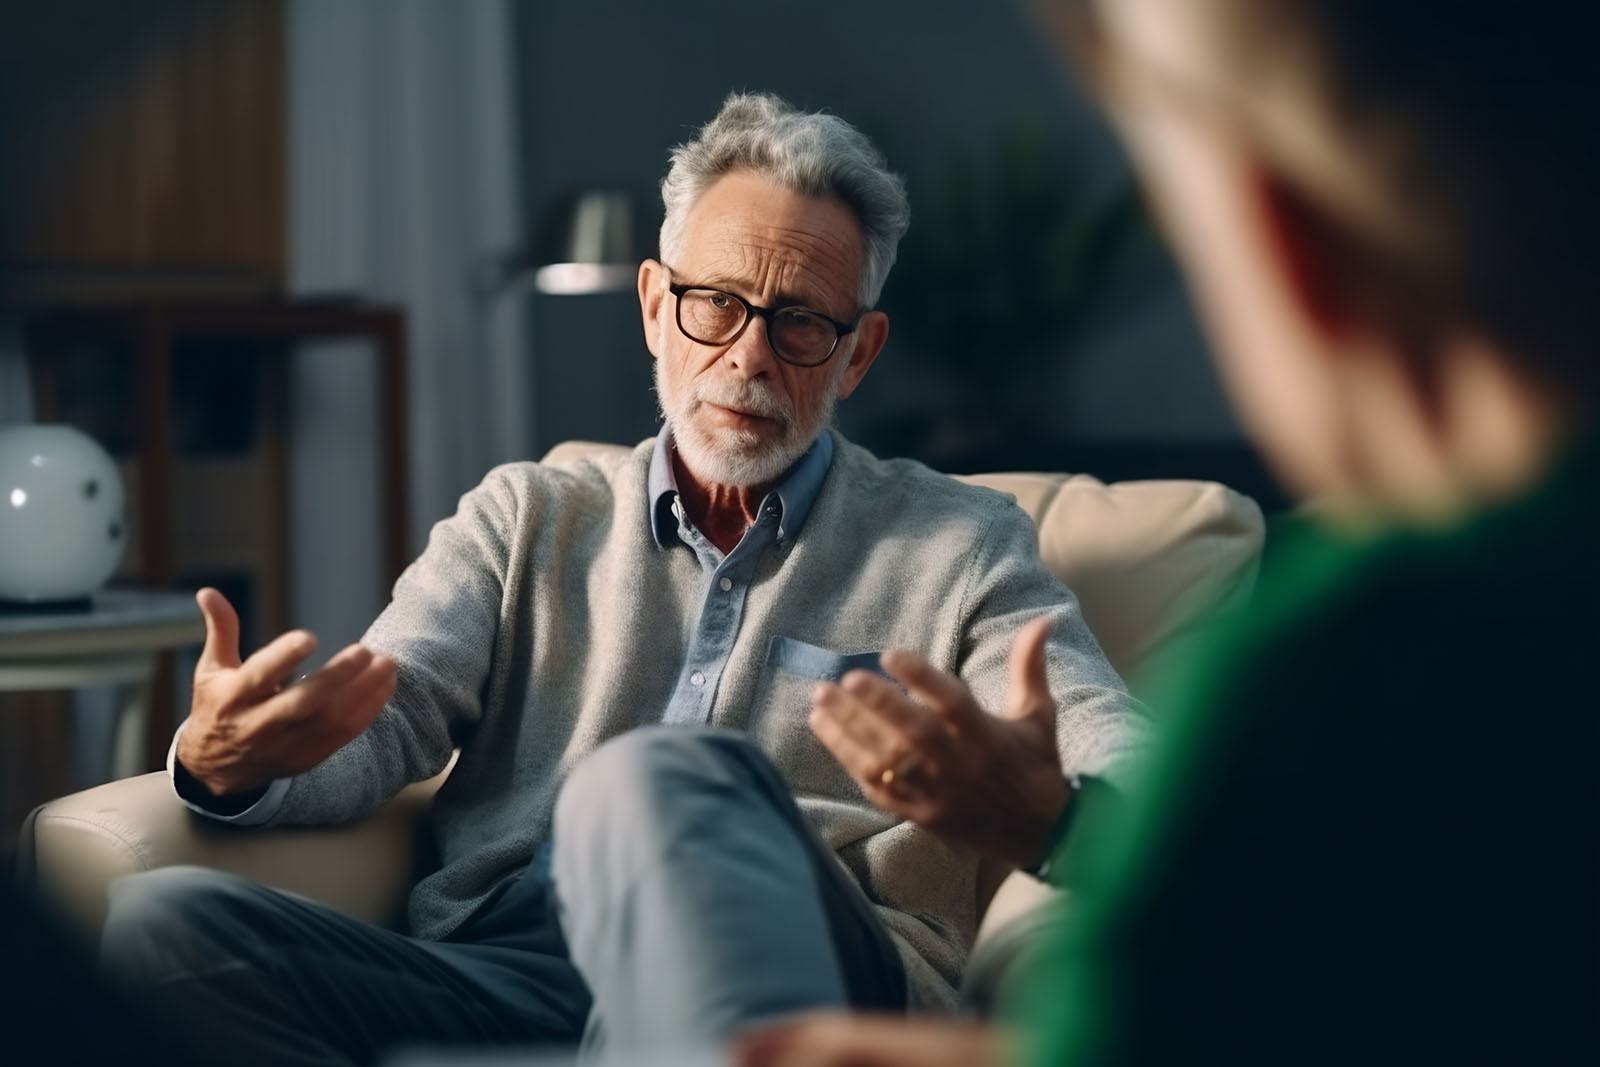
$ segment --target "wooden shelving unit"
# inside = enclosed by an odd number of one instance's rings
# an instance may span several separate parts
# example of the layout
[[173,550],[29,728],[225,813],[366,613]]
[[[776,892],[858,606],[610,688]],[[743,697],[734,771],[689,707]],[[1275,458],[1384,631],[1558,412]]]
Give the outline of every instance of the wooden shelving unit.
[[[240,602],[248,646],[280,633],[290,622],[287,522],[289,511],[286,451],[288,353],[296,342],[355,337],[373,342],[378,356],[380,531],[378,556],[384,582],[391,582],[408,563],[408,441],[405,405],[406,337],[404,314],[394,307],[352,301],[207,301],[195,302],[140,301],[116,306],[39,310],[23,319],[38,420],[75,423],[120,454],[128,496],[130,540],[121,577],[145,587],[167,588],[214,584]],[[158,698],[151,717],[150,762],[158,764],[173,726],[172,702]],[[214,385],[204,379],[225,366],[234,371]],[[191,376],[175,375],[175,362],[187,358]],[[170,679],[161,679],[158,694],[170,692]]]

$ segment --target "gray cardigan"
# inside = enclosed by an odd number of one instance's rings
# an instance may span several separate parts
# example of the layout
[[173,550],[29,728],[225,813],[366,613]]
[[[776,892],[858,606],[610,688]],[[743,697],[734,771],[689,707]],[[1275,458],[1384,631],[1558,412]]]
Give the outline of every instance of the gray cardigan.
[[[425,552],[405,571],[364,641],[398,659],[398,691],[368,731],[277,791],[268,823],[333,823],[360,817],[409,784],[439,773],[459,745],[460,759],[430,810],[442,866],[415,886],[408,909],[412,931],[422,938],[441,939],[463,922],[500,882],[521,870],[548,836],[554,800],[568,769],[606,740],[637,725],[659,722],[679,676],[708,577],[691,552],[665,549],[652,536],[646,484],[653,443],[647,440],[624,457],[559,464],[514,463],[496,468],[432,531]],[[904,958],[915,1007],[948,1008],[977,925],[978,858],[873,807],[807,727],[810,688],[829,671],[828,656],[779,656],[795,640],[846,656],[898,647],[914,649],[963,678],[987,708],[1003,700],[1011,640],[1020,624],[1042,613],[1056,619],[1048,650],[1050,684],[1060,704],[1058,742],[1067,772],[1113,776],[1141,742],[1144,714],[1101,654],[1071,595],[1042,565],[1031,519],[1002,494],[961,484],[911,461],[882,461],[836,435],[833,465],[792,548],[770,551],[758,562],[738,636],[712,703],[711,724],[745,732],[775,761],[807,816],[874,904]]]

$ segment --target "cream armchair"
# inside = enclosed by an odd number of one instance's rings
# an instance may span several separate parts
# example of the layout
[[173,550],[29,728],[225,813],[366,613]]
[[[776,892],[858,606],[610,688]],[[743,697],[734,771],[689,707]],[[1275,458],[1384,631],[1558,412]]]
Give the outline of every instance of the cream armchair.
[[[51,802],[32,812],[24,826],[19,854],[21,876],[39,896],[93,935],[105,916],[107,886],[116,876],[164,866],[190,863],[228,870],[322,901],[346,914],[384,925],[398,925],[408,891],[419,873],[418,818],[449,769],[436,779],[413,785],[377,813],[355,824],[335,828],[235,829],[193,816],[176,800],[164,772],[118,781]],[[1209,612],[1237,610],[1250,594],[1263,537],[1263,517],[1254,502],[1218,484],[1187,481],[1143,481],[1107,485],[1088,477],[1053,474],[992,474],[964,479],[1013,494],[1038,524],[1043,559],[1077,593],[1088,623],[1113,664],[1127,677],[1183,640]],[[987,881],[993,891],[979,940],[994,940],[997,928],[1031,908],[1048,890],[1021,873],[993,870]],[[570,441],[552,450],[546,460],[570,459],[613,446]]]

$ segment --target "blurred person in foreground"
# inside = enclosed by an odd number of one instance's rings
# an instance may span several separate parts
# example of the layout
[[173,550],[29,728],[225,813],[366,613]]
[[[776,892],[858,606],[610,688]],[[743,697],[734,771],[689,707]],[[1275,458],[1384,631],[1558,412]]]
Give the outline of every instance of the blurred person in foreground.
[[830,1016],[794,1022],[748,1039],[738,1058],[750,1064],[1493,1062],[1595,1062],[1600,962],[1594,649],[1600,642],[1600,450],[1594,417],[1600,386],[1592,320],[1600,290],[1592,5],[1538,1],[1513,7],[1468,0],[1102,0],[1049,6],[1124,136],[1188,275],[1241,419],[1286,483],[1316,505],[1317,524],[1281,531],[1254,610],[1165,686],[1171,725],[1134,801],[1120,811],[1084,805],[1059,867],[1071,892],[1058,938],[1009,985],[1009,1012],[997,1028]]

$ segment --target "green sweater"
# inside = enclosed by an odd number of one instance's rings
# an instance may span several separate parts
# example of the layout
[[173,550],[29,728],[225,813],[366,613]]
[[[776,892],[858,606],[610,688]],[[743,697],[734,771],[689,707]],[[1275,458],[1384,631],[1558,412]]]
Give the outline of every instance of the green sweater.
[[1039,1064],[1569,1061],[1578,1047],[1594,1052],[1600,966],[1596,693],[1591,659],[1600,643],[1600,570],[1593,547],[1600,520],[1600,447],[1581,448],[1537,493],[1445,532],[1395,532],[1358,544],[1303,526],[1283,530],[1249,616],[1219,632],[1187,670],[1171,671],[1153,707],[1169,726],[1133,802],[1084,811],[1058,862],[1074,892],[1053,941],[1013,987],[1012,1012],[1034,1038],[1030,1059]]

